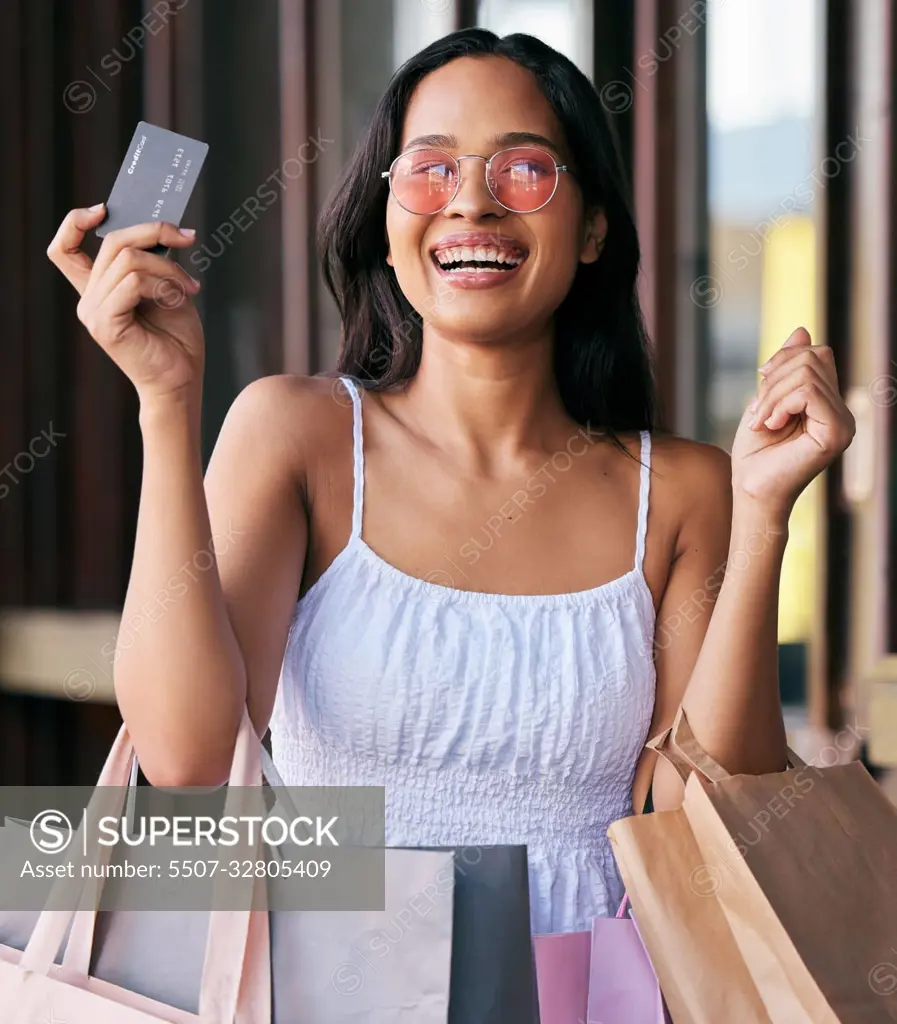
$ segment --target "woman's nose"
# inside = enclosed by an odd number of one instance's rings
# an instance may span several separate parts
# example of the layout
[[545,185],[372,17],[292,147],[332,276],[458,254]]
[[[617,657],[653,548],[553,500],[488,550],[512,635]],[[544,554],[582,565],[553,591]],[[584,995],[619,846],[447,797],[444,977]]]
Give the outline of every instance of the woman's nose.
[[486,179],[486,162],[484,158],[472,156],[459,158],[460,176],[460,185],[457,193],[444,212],[446,216],[463,216],[473,220],[488,215],[503,215],[506,211],[493,197],[488,187]]

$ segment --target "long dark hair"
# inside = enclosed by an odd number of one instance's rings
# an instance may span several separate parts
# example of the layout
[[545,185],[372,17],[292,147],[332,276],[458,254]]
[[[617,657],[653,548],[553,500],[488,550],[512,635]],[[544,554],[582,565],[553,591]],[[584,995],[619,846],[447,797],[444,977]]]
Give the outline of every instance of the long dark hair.
[[580,424],[610,433],[655,428],[656,403],[650,353],[636,288],[640,249],[615,136],[595,88],[571,61],[536,38],[521,33],[500,38],[484,28],[461,30],[438,40],[407,61],[393,77],[318,226],[318,246],[325,280],[337,303],[343,322],[343,341],[337,371],[356,378],[367,387],[383,391],[414,377],[420,364],[423,321],[404,296],[386,259],[385,223],[388,183],[380,177],[399,151],[405,111],[414,90],[425,75],[459,57],[495,55],[509,58],[533,73],[560,122],[570,148],[586,208],[602,207],[609,225],[602,255],[596,263],[580,264],[570,290],[555,314],[555,373],[560,396],[569,415]]

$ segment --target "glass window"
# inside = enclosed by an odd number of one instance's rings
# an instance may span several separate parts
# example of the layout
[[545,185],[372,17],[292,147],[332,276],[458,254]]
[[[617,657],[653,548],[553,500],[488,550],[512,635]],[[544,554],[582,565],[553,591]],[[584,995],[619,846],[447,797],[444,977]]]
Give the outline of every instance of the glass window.
[[571,59],[579,68],[591,78],[593,73],[593,38],[592,0],[479,0],[477,11],[477,24],[493,31],[502,36],[518,32],[536,36]]
[[396,68],[431,42],[453,31],[456,27],[457,7],[456,0],[394,0],[393,29],[393,63]]
[[816,38],[812,28],[821,7],[812,0],[797,0],[783,7],[774,0],[757,0],[750,4],[714,5],[708,20],[708,142],[711,276],[715,278],[711,319],[712,366],[709,417],[713,442],[729,448],[746,401],[756,388],[756,368],[783,341],[792,328],[802,324],[812,331],[815,314],[815,212],[821,174],[814,177],[817,85]]
[[[714,4],[708,17],[708,66],[709,272],[713,282],[710,316],[710,369],[705,422],[710,423],[709,440],[729,450],[741,416],[758,383],[757,368],[778,349],[794,328],[804,325],[814,337],[817,318],[817,219],[826,183],[824,156],[816,150],[821,116],[818,58],[824,5],[811,0],[799,0],[783,5],[774,0],[754,0],[749,4]],[[779,637],[783,646],[782,681],[785,700],[801,699],[805,644],[812,640],[819,546],[818,523],[822,483],[819,477],[799,498],[790,521],[790,537],[781,579]],[[793,672],[785,655],[794,658]]]
[[[320,212],[370,121],[377,104],[398,66],[430,43],[455,29],[456,0],[343,0],[316,6],[316,119],[335,141],[316,163],[315,212]],[[337,309],[319,274],[317,280],[313,370],[329,370],[335,365],[341,341],[341,327]]]

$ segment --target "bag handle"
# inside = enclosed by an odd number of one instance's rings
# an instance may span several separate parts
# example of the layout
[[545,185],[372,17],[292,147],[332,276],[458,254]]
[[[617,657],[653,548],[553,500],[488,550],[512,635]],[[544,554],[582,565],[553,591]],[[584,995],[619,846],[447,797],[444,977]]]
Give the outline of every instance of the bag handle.
[[[82,882],[61,878],[53,885],[27,945],[19,962],[24,969],[40,974],[46,974],[54,961],[67,929],[73,918],[74,911],[53,909],[54,905],[63,907],[74,902],[72,893],[76,893],[80,902],[87,886]],[[113,788],[126,781],[133,749],[126,729],[123,725],[114,741],[86,810],[85,820],[98,820],[106,814],[117,816],[121,813],[122,797],[120,789]],[[107,846],[99,847],[93,860],[85,862],[91,865],[103,865],[111,855]],[[72,840],[72,847],[83,836],[84,820]]]
[[[251,912],[242,972],[236,1005],[235,1024],[271,1024],[273,1003],[270,934],[267,901],[267,884],[264,878],[257,877],[255,883],[254,908]],[[200,1007],[207,1005],[211,1001],[209,995],[201,992]],[[209,983],[210,976],[203,972],[203,985]],[[219,1024],[213,1018],[209,1024]]]
[[[103,877],[85,882],[78,880],[58,879],[52,888],[22,959],[23,966],[36,973],[47,973],[57,954],[66,930],[73,917],[79,914],[86,914],[94,918],[104,884]],[[122,726],[104,765],[85,814],[86,821],[98,820],[105,815],[120,817],[124,802],[125,787],[133,760],[133,746],[126,728]],[[85,862],[88,866],[105,868],[112,856],[112,847],[98,845],[93,857]],[[232,785],[245,774],[245,755],[240,760],[236,749],[230,778]],[[79,970],[84,958],[79,955],[75,961],[74,954],[68,965],[84,976],[87,972],[86,964]],[[85,911],[69,909],[54,909],[54,904],[63,908],[87,902],[93,903]],[[84,825],[83,820],[74,838],[82,837]],[[239,749],[244,727],[242,722],[237,744]],[[79,923],[83,926],[86,919],[83,915],[74,925]],[[93,900],[85,900],[85,894],[92,894]],[[235,768],[240,774],[234,775]]]
[[[683,782],[687,782],[689,775],[694,772],[713,783],[722,782],[732,777],[699,743],[693,733],[684,709],[680,704],[671,727],[645,745],[668,761],[676,770]],[[788,768],[803,768],[807,765],[790,747],[786,747],[786,759]]]
[[[241,990],[241,968],[247,955],[251,936],[256,936],[259,926],[251,927],[254,912],[248,898],[255,890],[256,880],[241,878],[239,888],[244,889],[245,909],[233,911],[213,910],[210,915],[200,1002],[200,1019],[208,1023],[233,1020]],[[70,895],[73,887],[62,878],[54,885],[20,961],[22,969],[46,975],[52,966],[68,926],[72,923],[65,964],[86,980],[92,949],[98,903],[103,885],[103,878],[96,880],[94,908],[84,910],[51,910],[55,898]],[[88,806],[88,820],[96,820],[96,814],[110,803],[120,817],[134,756],[133,746],[126,728],[122,726],[101,773],[100,779]],[[260,743],[245,706],[234,751],[224,813],[240,817],[241,787],[261,787]],[[111,856],[111,846],[99,848],[92,863],[105,863]],[[215,882],[216,902],[230,880],[218,872]],[[79,898],[86,887],[78,886]],[[109,786],[119,787],[109,795]]]
[[[67,942],[63,959],[63,968],[83,978],[88,977],[93,948],[94,935],[97,919],[97,909],[77,910],[71,933]],[[259,752],[261,758],[262,776],[273,786],[284,790],[279,799],[286,804],[286,809],[294,819],[300,815],[286,793],[286,787],[271,757],[264,745],[260,745]],[[135,811],[134,805],[138,778],[138,758],[133,754],[130,768],[125,819],[128,823],[133,819]],[[283,857],[278,847],[272,849],[273,857],[282,862]],[[101,859],[105,867],[111,857],[111,848],[103,848],[110,849],[109,855]],[[94,906],[99,905],[99,894],[96,895]],[[255,893],[254,904],[258,904],[259,894]]]
[[650,740],[645,745],[647,749],[651,749],[675,769],[684,784],[687,780],[693,767],[679,755],[671,745],[670,738],[673,728],[668,728]]

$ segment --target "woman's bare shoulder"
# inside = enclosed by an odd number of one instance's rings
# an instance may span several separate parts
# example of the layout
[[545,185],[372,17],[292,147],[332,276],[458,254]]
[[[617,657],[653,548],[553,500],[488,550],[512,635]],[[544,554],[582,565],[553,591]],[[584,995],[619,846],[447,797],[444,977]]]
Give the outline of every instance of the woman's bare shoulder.
[[335,378],[282,374],[259,378],[244,387],[233,401],[217,437],[206,480],[231,479],[236,472],[247,486],[282,488],[299,488],[303,494],[318,468],[352,449],[352,402],[342,383]]
[[[678,533],[683,525],[704,513],[715,514],[725,510],[731,499],[731,458],[725,450],[713,444],[691,440],[666,431],[653,431],[651,435],[650,458],[650,487],[651,505],[655,512],[662,509],[662,518],[673,533]],[[640,433],[631,431],[616,434],[633,460],[640,460]]]
[[343,383],[337,378],[281,374],[258,378],[242,389],[228,412],[225,427],[250,434],[265,442],[270,448],[282,444],[301,449],[326,443],[340,427],[351,420],[352,401]]
[[[731,461],[728,453],[714,444],[691,440],[666,431],[652,431],[651,435],[650,456],[650,466],[652,473],[652,483],[662,487],[667,480],[674,487],[688,488],[719,485],[722,481],[728,485],[731,479]],[[641,454],[641,432],[635,431],[617,432],[616,436],[624,446],[629,456],[639,459]]]
[[698,537],[705,543],[716,537],[721,545],[728,536],[731,524],[732,495],[731,484],[731,457],[725,450],[713,444],[692,440],[667,433],[658,433],[652,437],[652,505],[655,499],[665,509],[677,537],[677,547],[692,546]]
[[685,489],[726,486],[731,485],[731,457],[725,450],[711,443],[696,441],[666,432],[652,433],[652,470],[656,470],[656,479],[668,479],[671,484]]

